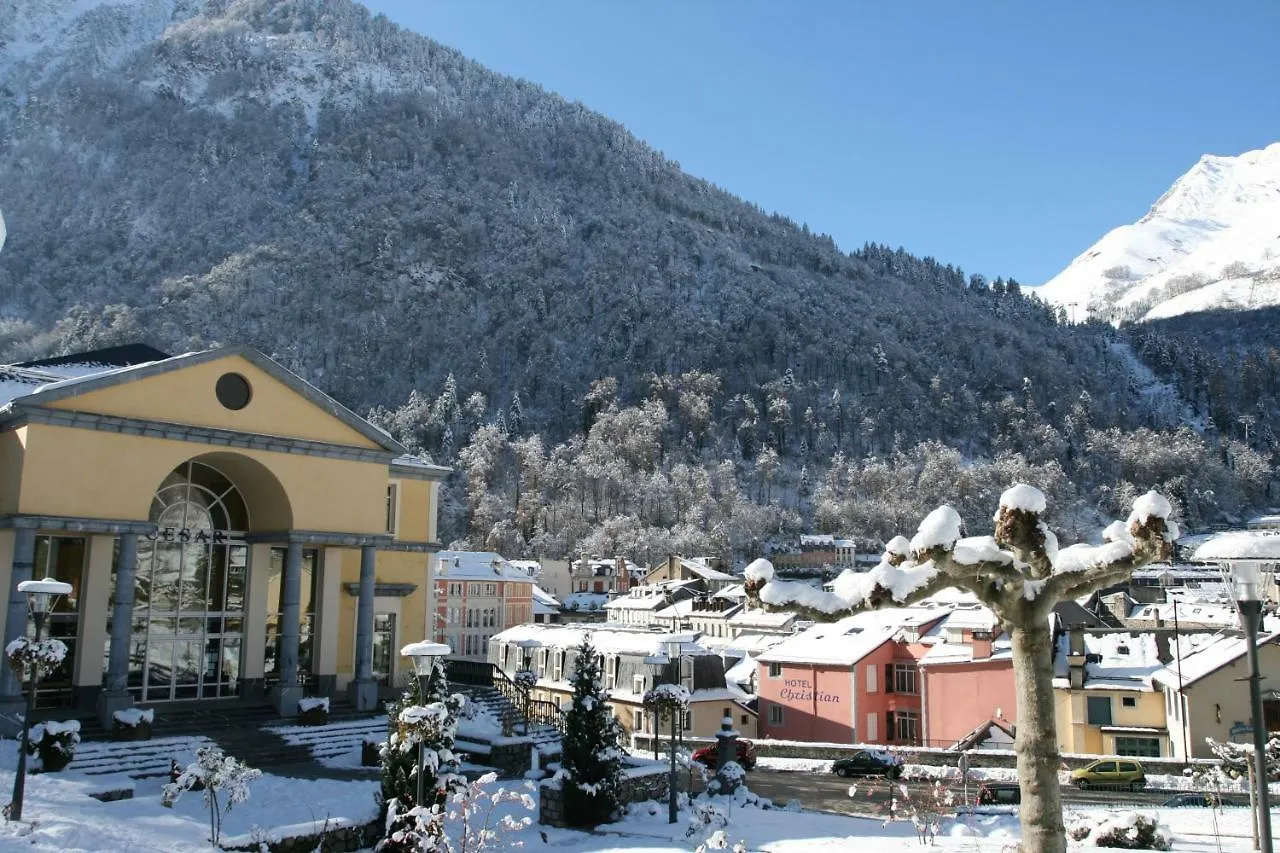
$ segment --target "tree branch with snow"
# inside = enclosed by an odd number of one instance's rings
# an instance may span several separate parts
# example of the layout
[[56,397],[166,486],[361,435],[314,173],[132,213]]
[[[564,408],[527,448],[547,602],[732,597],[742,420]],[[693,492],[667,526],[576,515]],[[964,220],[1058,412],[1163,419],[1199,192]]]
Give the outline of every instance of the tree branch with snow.
[[910,541],[900,536],[889,542],[880,564],[867,573],[844,572],[835,582],[833,592],[820,591],[804,583],[774,580],[772,564],[760,559],[747,566],[745,587],[752,606],[793,611],[806,618],[828,621],[870,609],[912,605],[952,586],[971,592],[993,612],[1011,639],[1019,719],[1015,741],[1021,797],[1022,853],[1064,853],[1066,842],[1057,772],[1061,762],[1057,742],[1052,682],[1053,650],[1048,617],[1055,604],[1122,581],[1136,568],[1169,557],[1178,532],[1168,500],[1153,491],[1137,499],[1127,520],[1107,527],[1102,545],[1076,545],[1059,550],[1056,536],[1043,521],[1047,501],[1040,490],[1020,483],[1001,494],[993,536],[964,537],[963,522],[954,508],[943,505],[927,515]]

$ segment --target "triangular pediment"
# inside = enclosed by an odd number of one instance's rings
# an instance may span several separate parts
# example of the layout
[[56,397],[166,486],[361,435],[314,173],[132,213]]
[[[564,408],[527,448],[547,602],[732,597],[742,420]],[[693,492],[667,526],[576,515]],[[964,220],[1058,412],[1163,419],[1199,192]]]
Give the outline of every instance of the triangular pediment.
[[[178,424],[257,435],[284,437],[364,449],[404,453],[403,446],[308,383],[260,353],[245,347],[232,347],[185,355],[46,385],[34,393],[13,400],[21,408],[33,406],[122,418],[134,421]],[[225,390],[219,391],[220,379]]]

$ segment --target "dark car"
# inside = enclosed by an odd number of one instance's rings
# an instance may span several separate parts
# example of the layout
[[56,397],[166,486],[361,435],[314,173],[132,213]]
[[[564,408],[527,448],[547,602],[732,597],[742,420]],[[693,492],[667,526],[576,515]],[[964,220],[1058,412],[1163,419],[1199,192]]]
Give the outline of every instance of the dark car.
[[[757,762],[757,758],[752,741],[743,739],[737,739],[737,763],[746,770],[753,770]],[[692,755],[692,760],[714,769],[717,762],[717,746],[709,745],[696,750]]]
[[831,769],[840,777],[868,776],[878,776],[896,780],[902,773],[903,761],[895,755],[877,750],[861,750],[849,756],[835,760]]
[[1164,807],[1174,808],[1195,807],[1211,807],[1215,808],[1234,807],[1249,807],[1249,802],[1247,798],[1220,794],[1213,792],[1190,792],[1176,795],[1163,803]]
[[977,791],[976,800],[977,805],[1019,805],[1021,801],[1020,788],[1017,783],[1004,783],[988,782],[982,784]]

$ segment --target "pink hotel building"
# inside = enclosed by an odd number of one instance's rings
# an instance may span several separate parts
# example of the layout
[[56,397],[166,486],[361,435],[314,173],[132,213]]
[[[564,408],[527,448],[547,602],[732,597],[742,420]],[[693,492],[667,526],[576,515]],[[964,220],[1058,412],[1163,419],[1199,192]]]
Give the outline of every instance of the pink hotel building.
[[996,629],[989,610],[945,605],[864,612],[833,623],[816,625],[768,650],[758,658],[759,732],[761,737],[809,742],[950,745],[993,718],[1012,723],[1015,713],[1011,659],[1007,643],[991,639]]

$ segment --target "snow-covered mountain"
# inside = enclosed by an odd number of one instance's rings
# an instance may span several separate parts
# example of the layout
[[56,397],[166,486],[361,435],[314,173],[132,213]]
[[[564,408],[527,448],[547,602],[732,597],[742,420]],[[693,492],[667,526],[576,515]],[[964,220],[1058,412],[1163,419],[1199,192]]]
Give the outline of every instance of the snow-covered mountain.
[[1088,311],[1109,319],[1154,319],[1216,309],[1245,310],[1280,305],[1280,142],[1232,157],[1206,155],[1174,184],[1138,222],[1114,229],[1073,261],[1069,267],[1037,290],[1041,297],[1059,305],[1074,305],[1076,318],[1083,321]]

